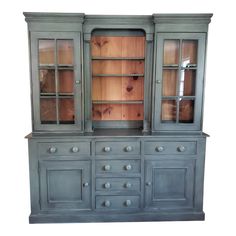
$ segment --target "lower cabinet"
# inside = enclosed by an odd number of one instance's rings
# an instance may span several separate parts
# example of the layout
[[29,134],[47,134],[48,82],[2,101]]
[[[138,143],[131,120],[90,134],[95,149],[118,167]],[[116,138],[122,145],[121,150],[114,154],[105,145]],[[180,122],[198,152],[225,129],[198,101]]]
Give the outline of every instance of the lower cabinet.
[[[44,140],[35,138],[29,141],[31,198],[31,212],[30,223],[65,222],[98,222],[121,221],[148,221],[171,220],[204,220],[204,213],[202,208],[203,194],[205,139],[197,138],[188,139],[178,138],[153,138],[147,137],[122,139],[118,137],[112,140],[98,137],[86,137],[71,141],[67,139]],[[126,140],[131,148],[126,149]],[[134,154],[128,150],[135,150]],[[106,147],[111,147],[108,152]],[[97,155],[95,150],[99,150]]]
[[42,210],[75,209],[90,209],[91,205],[91,199],[90,197],[91,189],[90,185],[91,181],[90,165],[90,161],[56,161],[40,161],[39,164],[40,195],[40,204]]
[[153,160],[155,161],[147,160],[145,163],[145,207],[149,208],[160,209],[172,209],[189,208],[193,208],[194,186],[194,180],[195,176],[194,172],[195,164],[195,160],[187,159],[182,160]]

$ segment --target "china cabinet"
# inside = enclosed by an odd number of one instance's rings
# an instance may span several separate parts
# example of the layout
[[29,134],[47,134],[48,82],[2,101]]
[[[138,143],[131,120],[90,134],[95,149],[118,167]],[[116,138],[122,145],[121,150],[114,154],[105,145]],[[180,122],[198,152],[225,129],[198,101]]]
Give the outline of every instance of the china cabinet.
[[154,14],[150,16],[129,16],[87,15],[79,13],[35,13],[25,12],[24,16],[28,25],[32,108],[32,133],[28,134],[31,205],[30,223],[76,222],[138,221],[184,220],[204,220],[203,203],[203,190],[206,134],[202,130],[204,82],[208,25],[213,14]]

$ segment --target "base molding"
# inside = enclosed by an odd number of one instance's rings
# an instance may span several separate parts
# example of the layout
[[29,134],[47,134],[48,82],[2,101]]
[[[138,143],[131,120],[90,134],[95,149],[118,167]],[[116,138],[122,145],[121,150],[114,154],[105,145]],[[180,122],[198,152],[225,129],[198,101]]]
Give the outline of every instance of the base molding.
[[88,214],[34,214],[29,215],[29,223],[33,224],[34,223],[74,223],[97,222],[130,222],[153,221],[190,221],[194,220],[201,221],[205,220],[205,212],[187,212],[169,213],[171,212],[165,213],[129,213],[105,214],[101,214],[97,213],[93,214]]

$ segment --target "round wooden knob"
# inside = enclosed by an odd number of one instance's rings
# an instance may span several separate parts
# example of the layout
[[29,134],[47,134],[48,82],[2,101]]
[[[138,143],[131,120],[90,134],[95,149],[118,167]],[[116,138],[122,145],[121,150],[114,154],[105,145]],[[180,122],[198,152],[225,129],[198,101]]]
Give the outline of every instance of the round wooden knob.
[[131,170],[132,168],[133,167],[129,164],[125,166],[125,170]]
[[131,152],[133,150],[132,146],[128,146],[126,147],[125,148],[126,153],[127,152]]
[[106,207],[110,207],[111,205],[110,201],[108,200],[107,199],[104,203],[105,208]]
[[109,189],[111,186],[112,185],[108,182],[104,184],[104,187],[107,189]]
[[109,171],[111,168],[111,166],[109,165],[105,165],[104,168],[104,170]]
[[162,146],[157,146],[156,149],[157,152],[161,152],[164,151],[164,147]]
[[187,149],[182,145],[181,144],[178,148],[179,153],[180,152],[183,152]]
[[49,150],[50,153],[56,153],[57,149],[56,147],[50,147]]
[[111,147],[104,147],[104,151],[106,152],[110,152],[111,151]]
[[83,185],[84,187],[88,187],[89,185],[88,181],[87,183],[86,181]]
[[71,148],[71,150],[73,153],[77,153],[79,150],[79,148],[75,146]]
[[128,181],[125,185],[126,188],[131,188],[132,184],[129,182]]
[[131,206],[132,203],[131,200],[126,200],[125,202],[125,206]]

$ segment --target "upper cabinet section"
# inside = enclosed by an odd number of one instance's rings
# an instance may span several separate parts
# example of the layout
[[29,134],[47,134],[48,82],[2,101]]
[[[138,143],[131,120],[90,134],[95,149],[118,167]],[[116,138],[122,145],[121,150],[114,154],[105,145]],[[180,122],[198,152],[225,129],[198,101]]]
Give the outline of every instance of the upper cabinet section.
[[47,13],[24,13],[28,23],[30,47],[31,69],[33,127],[33,131],[81,131],[83,127],[82,90],[82,52],[81,48],[82,44],[81,40],[82,30],[83,14],[69,14],[57,13],[53,14]]
[[201,131],[202,125],[202,117],[206,44],[208,27],[212,14],[155,14],[151,16],[120,16],[98,15],[86,15],[79,13],[24,13],[29,30],[32,100],[33,132],[91,132],[95,129],[122,128],[131,129],[139,129],[145,132],[154,131]]
[[161,15],[154,15],[155,29],[154,72],[154,82],[153,91],[154,95],[152,129],[154,131],[180,131],[201,130],[202,126],[203,95],[204,85],[205,58],[207,31],[212,14],[167,14]]

